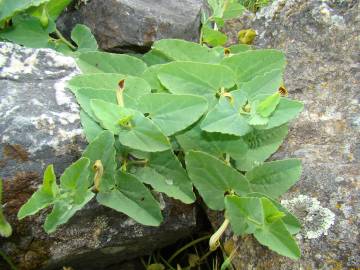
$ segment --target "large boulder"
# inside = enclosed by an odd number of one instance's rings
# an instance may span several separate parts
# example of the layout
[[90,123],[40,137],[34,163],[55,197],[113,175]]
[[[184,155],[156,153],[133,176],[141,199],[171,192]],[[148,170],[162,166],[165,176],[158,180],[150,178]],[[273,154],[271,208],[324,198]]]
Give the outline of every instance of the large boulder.
[[155,40],[167,38],[178,38],[197,42],[199,37],[201,13],[203,6],[203,0],[109,0],[105,1],[99,0],[91,0],[89,1],[78,1],[73,8],[70,8],[58,19],[57,24],[60,30],[68,34],[77,23],[81,23],[90,27],[102,49],[110,51],[147,51]]
[[[0,249],[7,254],[20,270],[41,269],[59,269],[63,266],[71,266],[75,269],[100,269],[111,264],[137,256],[150,253],[156,249],[172,243],[180,238],[189,236],[196,228],[195,208],[160,196],[165,221],[159,228],[142,226],[126,216],[108,208],[102,207],[93,201],[53,234],[47,235],[42,228],[46,211],[19,222],[15,217],[21,205],[25,203],[41,182],[43,170],[47,164],[54,164],[58,177],[68,165],[79,157],[86,144],[79,118],[79,108],[72,94],[65,89],[66,81],[79,72],[73,58],[63,56],[49,49],[28,49],[9,43],[0,43],[0,175],[4,180],[4,196],[3,200],[5,213],[13,227],[15,233],[9,239],[0,238]],[[0,256],[0,269],[8,269],[8,267]]]
[[[294,261],[280,256],[261,246],[251,237],[240,238],[236,241],[238,252],[233,261],[237,269],[297,270],[302,269],[356,269],[360,266],[359,219],[360,143],[360,59],[359,55],[360,19],[359,4],[357,0],[342,1],[296,0],[274,0],[271,6],[263,9],[256,15],[247,14],[227,26],[227,31],[235,42],[237,32],[242,29],[253,28],[258,34],[254,44],[260,48],[275,48],[284,51],[287,56],[288,63],[285,75],[285,84],[291,96],[304,102],[305,110],[293,124],[286,142],[272,158],[277,159],[294,157],[302,159],[303,169],[302,178],[281,200],[301,221],[303,226],[301,231],[296,237],[302,249],[302,256],[300,260]],[[213,221],[220,222],[220,218],[213,215]]]

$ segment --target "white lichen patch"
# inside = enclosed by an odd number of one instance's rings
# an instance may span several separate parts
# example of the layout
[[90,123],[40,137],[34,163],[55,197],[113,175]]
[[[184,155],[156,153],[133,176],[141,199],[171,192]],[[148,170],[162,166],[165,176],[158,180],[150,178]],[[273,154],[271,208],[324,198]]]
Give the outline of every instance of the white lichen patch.
[[323,235],[327,235],[328,231],[335,221],[335,215],[332,211],[327,208],[321,206],[320,202],[315,198],[304,195],[299,195],[299,196],[290,200],[283,200],[280,202],[300,219],[303,226],[302,233],[301,233],[305,238],[310,239],[314,239],[318,238]]
[[[33,72],[36,68],[36,66],[38,63],[38,51],[36,51],[31,54],[24,60],[19,55],[13,54],[11,55],[10,60],[8,65],[3,67],[1,73],[1,77],[4,78],[12,78],[17,79],[19,74],[29,74]],[[6,54],[5,56],[1,56],[6,58]]]

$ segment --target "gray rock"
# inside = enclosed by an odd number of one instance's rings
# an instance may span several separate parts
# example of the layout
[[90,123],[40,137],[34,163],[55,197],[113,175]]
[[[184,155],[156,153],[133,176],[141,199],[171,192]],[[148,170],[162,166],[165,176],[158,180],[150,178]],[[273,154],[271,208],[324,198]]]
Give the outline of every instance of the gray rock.
[[[6,252],[21,270],[40,269],[58,269],[64,266],[71,266],[75,269],[101,269],[108,265],[149,253],[155,249],[170,244],[183,237],[190,235],[196,227],[195,211],[194,207],[184,205],[174,200],[160,197],[164,207],[163,213],[165,220],[161,227],[148,227],[137,224],[130,218],[108,208],[102,207],[93,201],[51,236],[44,233],[42,226],[47,210],[43,211],[38,215],[17,222],[16,215],[21,205],[25,203],[41,182],[44,168],[49,164],[54,164],[58,177],[68,165],[79,157],[86,144],[79,120],[79,109],[72,94],[65,89],[66,81],[79,72],[72,58],[63,56],[49,49],[28,49],[9,43],[0,43],[0,175],[4,180],[4,207],[5,213],[14,229],[14,235],[9,239],[0,238],[0,250]],[[7,269],[7,265],[0,259],[0,269]]]
[[147,51],[155,40],[167,38],[178,38],[197,42],[199,38],[201,11],[203,4],[202,0],[109,0],[105,1],[99,0],[92,0],[90,1],[79,1],[74,9],[70,9],[66,12],[58,19],[57,24],[60,30],[68,34],[77,23],[81,23],[90,27],[96,38],[101,48],[108,51]]
[[[255,40],[255,46],[262,48],[278,48],[286,53],[288,61],[285,77],[285,84],[289,91],[291,97],[301,100],[305,103],[305,110],[293,124],[286,142],[272,158],[277,159],[294,157],[302,159],[303,167],[302,179],[283,197],[283,203],[299,217],[303,225],[302,231],[296,236],[302,250],[302,258],[297,262],[281,257],[261,246],[249,236],[238,240],[239,251],[234,260],[237,269],[297,270],[302,269],[356,269],[360,266],[359,225],[360,194],[359,190],[360,172],[360,44],[360,11],[358,1],[277,0],[270,6],[263,9],[256,15],[248,14],[238,20],[231,22],[226,28],[234,43],[238,30],[252,28],[257,31],[258,36]],[[219,216],[213,215],[213,221],[221,222]]]

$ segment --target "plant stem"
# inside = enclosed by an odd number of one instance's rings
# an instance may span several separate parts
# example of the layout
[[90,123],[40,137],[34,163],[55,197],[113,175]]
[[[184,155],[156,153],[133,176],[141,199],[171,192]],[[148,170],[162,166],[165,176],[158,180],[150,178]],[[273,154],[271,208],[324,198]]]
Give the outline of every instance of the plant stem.
[[75,51],[77,48],[73,45],[62,35],[60,31],[59,31],[56,27],[55,32],[59,39],[73,50]]
[[179,249],[172,255],[168,261],[169,264],[181,253],[188,248],[192,246],[197,244],[198,243],[207,239],[210,238],[210,235],[205,235],[207,236],[204,236],[200,238],[196,239],[185,245]]
[[168,261],[166,261],[160,254],[159,256],[160,260],[168,267],[169,267],[170,270],[177,270],[171,266]]

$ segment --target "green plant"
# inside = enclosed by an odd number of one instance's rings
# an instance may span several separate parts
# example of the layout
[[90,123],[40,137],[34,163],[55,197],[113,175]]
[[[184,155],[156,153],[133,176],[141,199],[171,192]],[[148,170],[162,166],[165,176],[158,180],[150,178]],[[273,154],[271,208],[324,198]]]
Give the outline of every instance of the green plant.
[[27,47],[36,48],[51,48],[63,53],[71,54],[75,51],[80,52],[89,51],[93,51],[98,49],[97,43],[89,28],[84,25],[78,24],[71,33],[71,38],[73,42],[67,40],[56,27],[55,20],[63,10],[72,0],[2,0],[0,3],[0,39],[7,40]]
[[[295,259],[299,258],[300,251],[292,235],[299,231],[300,225],[296,218],[277,202],[278,197],[288,190],[299,178],[301,173],[301,161],[293,159],[265,162],[280,146],[288,131],[287,123],[298,115],[303,107],[303,103],[283,97],[283,73],[286,62],[284,54],[275,50],[255,50],[245,45],[235,45],[228,48],[216,47],[224,44],[224,38],[206,28],[213,22],[216,29],[225,20],[238,15],[244,8],[235,1],[221,1],[211,0],[213,15],[205,19],[201,40],[213,48],[190,42],[173,39],[156,41],[149,52],[140,57],[99,52],[90,31],[81,26],[73,30],[73,40],[78,46],[77,54],[73,54],[83,74],[74,77],[68,85],[81,107],[81,122],[89,144],[80,159],[66,169],[58,182],[52,164],[44,172],[43,183],[18,213],[19,220],[35,214],[42,209],[52,206],[52,212],[47,216],[44,226],[45,232],[52,233],[95,197],[100,204],[114,209],[145,225],[158,226],[163,220],[159,203],[154,196],[155,191],[189,204],[195,201],[194,186],[207,206],[213,210],[224,211],[224,222],[209,240],[210,252],[218,247],[221,235],[230,224],[234,233],[238,235],[253,234],[259,242],[282,255]],[[5,1],[7,9],[1,13],[0,20],[5,29],[0,36],[23,45],[52,47],[59,42],[73,49],[72,44],[64,39],[54,27],[49,6],[56,3],[52,1]],[[40,23],[45,32],[38,38],[28,40],[23,29]],[[50,32],[58,34],[59,39],[53,41]],[[22,3],[21,8],[13,3]],[[41,13],[40,20],[35,17]],[[13,25],[9,27],[10,18]]]
[[12,229],[10,225],[7,221],[3,213],[2,202],[2,180],[0,177],[0,236],[3,237],[9,237],[12,233]]

